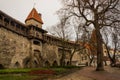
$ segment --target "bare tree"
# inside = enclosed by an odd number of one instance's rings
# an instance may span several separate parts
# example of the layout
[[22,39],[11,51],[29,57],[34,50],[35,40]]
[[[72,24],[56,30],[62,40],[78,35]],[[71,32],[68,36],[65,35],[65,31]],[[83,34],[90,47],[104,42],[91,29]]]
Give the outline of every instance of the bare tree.
[[83,22],[86,26],[84,27],[88,28],[88,26],[93,26],[95,29],[96,34],[97,50],[97,66],[96,70],[99,71],[104,70],[103,63],[103,52],[102,47],[103,41],[101,33],[101,28],[104,27],[113,25],[115,23],[120,21],[119,18],[116,17],[116,14],[117,16],[120,12],[119,4],[119,0],[62,0],[63,4],[64,4],[63,9],[64,10],[68,11],[69,15],[72,15],[78,17],[79,19],[83,19],[82,23]]
[[62,47],[61,45],[62,50],[61,54],[62,52],[60,60],[60,65],[62,66],[66,65],[64,64],[65,56],[65,49],[66,43],[65,45],[66,41],[69,41],[72,37],[72,33],[71,29],[73,28],[69,27],[69,23],[68,20],[70,16],[63,15],[65,14],[60,11],[58,11],[57,14],[59,17],[60,21],[55,25],[48,29],[49,33],[60,38],[61,39],[61,43]]
[[[74,38],[72,49],[71,47],[71,52],[69,53],[70,59],[70,66],[72,63],[72,59],[75,53],[80,51],[81,50],[85,48],[85,46],[83,46],[87,40],[88,34],[87,36],[88,32],[84,27],[84,24],[77,24],[75,23],[79,20],[72,18],[72,16],[67,14],[68,13],[63,13],[62,9],[57,12],[57,13],[60,18],[60,22],[58,23],[56,24],[58,25],[53,26],[47,30],[51,33],[49,34],[51,34],[56,36],[60,38],[61,38],[62,42],[62,48],[63,48],[61,60],[60,63],[61,61],[61,66],[63,62],[64,64],[65,53],[64,51],[65,47],[65,43],[66,41],[70,41],[71,43],[71,39],[73,40]],[[80,40],[81,38],[81,42]]]
[[[84,29],[84,25],[79,24],[79,26],[76,26],[74,25],[74,30],[75,30],[75,33],[74,34],[75,34],[75,37],[74,38],[75,38],[74,44],[72,49],[72,52],[70,53],[70,65],[71,65],[72,59],[74,55],[76,52],[78,53],[81,54],[81,51],[83,52],[84,50],[86,48],[85,45],[88,41],[89,40],[89,31],[88,31]],[[77,28],[77,29],[76,28]],[[75,29],[76,29],[76,30]],[[85,54],[85,53],[84,54]]]
[[118,50],[119,44],[120,46],[119,41],[120,37],[118,33],[117,28],[115,27],[112,32],[111,36],[112,40],[112,47],[114,51],[113,50],[112,63],[110,63],[115,65],[116,63],[116,54]]
[[[104,41],[105,47],[107,51],[108,57],[109,57],[111,62],[111,66],[115,66],[116,62],[116,55],[117,51],[119,51],[120,42],[119,44],[120,40],[119,42],[120,39],[119,30],[118,28],[120,27],[116,27],[120,25],[117,25],[115,26],[114,24],[114,27],[110,28],[110,27],[103,28],[102,31]],[[113,54],[110,54],[111,48],[113,50]]]

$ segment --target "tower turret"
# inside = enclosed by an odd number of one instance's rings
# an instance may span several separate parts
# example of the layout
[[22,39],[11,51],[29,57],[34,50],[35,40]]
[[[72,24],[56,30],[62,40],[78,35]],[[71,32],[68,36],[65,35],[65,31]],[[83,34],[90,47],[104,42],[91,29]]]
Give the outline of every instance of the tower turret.
[[27,26],[32,25],[33,25],[39,28],[43,28],[42,27],[43,22],[41,18],[41,14],[39,14],[35,8],[33,8],[27,17],[25,21],[26,25],[29,25]]

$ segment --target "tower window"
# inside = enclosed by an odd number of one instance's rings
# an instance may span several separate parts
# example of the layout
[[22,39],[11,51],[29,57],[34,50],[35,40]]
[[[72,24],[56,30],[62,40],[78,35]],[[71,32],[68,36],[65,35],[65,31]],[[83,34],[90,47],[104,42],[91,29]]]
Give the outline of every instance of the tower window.
[[3,18],[0,14],[0,18],[2,21]]
[[16,26],[15,22],[11,21],[11,25],[14,26]]
[[6,18],[3,20],[7,23],[9,23],[9,20]]
[[34,41],[32,42],[36,45],[40,45],[40,42],[38,41]]

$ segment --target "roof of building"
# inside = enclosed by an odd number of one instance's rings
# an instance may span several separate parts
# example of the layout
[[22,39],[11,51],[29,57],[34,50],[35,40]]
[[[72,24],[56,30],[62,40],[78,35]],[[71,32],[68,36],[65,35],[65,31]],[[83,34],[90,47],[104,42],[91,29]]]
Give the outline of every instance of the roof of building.
[[27,17],[25,21],[26,22],[28,20],[33,19],[43,24],[43,22],[41,18],[41,14],[39,14],[35,8],[33,8]]

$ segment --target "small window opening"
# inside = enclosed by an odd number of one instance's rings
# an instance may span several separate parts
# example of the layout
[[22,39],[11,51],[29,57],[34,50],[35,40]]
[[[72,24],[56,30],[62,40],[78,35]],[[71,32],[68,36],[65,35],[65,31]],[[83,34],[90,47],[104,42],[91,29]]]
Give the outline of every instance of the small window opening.
[[37,41],[32,42],[36,45],[40,45],[40,43],[41,42]]

